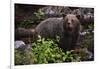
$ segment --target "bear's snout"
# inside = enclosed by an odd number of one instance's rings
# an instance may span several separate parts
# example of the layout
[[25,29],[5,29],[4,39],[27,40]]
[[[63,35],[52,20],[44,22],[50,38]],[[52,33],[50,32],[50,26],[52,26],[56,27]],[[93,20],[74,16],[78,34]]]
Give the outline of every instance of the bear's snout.
[[67,23],[67,28],[70,32],[73,28],[73,27],[72,23]]

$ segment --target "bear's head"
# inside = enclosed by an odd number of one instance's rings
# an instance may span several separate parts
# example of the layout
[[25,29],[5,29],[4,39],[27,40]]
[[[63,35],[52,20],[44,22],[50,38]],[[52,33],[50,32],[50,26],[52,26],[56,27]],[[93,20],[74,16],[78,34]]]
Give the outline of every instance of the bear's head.
[[80,27],[80,15],[68,14],[67,15],[63,14],[63,27],[65,32],[71,34],[69,33],[74,33],[78,31],[79,31]]

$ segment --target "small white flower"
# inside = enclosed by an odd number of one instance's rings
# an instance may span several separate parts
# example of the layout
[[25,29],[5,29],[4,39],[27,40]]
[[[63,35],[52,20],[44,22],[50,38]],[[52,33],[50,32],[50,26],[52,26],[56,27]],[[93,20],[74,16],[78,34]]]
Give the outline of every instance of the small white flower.
[[80,32],[80,35],[86,35],[88,33],[86,32]]
[[38,34],[38,38],[41,38],[40,34],[39,36]]

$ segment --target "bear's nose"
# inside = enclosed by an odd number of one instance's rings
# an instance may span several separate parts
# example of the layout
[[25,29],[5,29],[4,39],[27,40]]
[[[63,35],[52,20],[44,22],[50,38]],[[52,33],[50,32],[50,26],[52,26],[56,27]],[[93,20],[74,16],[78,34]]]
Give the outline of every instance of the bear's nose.
[[70,23],[71,22],[68,22],[68,26]]

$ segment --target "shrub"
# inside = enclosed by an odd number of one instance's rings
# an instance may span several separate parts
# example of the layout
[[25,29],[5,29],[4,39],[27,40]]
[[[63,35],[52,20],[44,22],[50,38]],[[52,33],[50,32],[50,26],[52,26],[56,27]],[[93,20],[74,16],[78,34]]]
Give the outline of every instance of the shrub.
[[34,57],[32,52],[28,50],[16,49],[15,50],[15,65],[21,65],[34,64],[34,60],[33,62]]
[[37,39],[37,42],[33,43],[32,46],[33,46],[32,49],[34,57],[36,58],[35,61],[36,64],[49,63],[56,63],[69,62],[76,61],[80,61],[80,56],[79,58],[77,54],[72,54],[73,51],[69,51],[63,52],[64,51],[60,48],[58,46],[57,42],[59,41],[59,37],[58,36],[56,41],[54,41],[51,39],[47,39],[47,40],[43,38],[40,37],[38,41]]
[[40,9],[36,12],[34,12],[33,16],[34,14],[36,18],[35,23],[38,24],[43,20],[47,18],[44,12],[43,13],[41,9]]
[[16,28],[20,27],[24,28],[28,28],[32,27],[32,21],[30,20],[26,20],[22,21],[16,23]]

